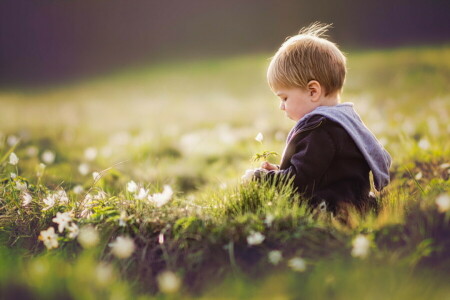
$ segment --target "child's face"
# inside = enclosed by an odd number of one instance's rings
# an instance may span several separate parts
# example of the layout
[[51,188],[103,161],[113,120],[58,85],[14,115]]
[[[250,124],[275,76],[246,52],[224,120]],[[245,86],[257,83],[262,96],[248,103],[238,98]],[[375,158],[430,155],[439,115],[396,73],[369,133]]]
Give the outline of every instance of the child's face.
[[319,105],[317,101],[313,101],[312,96],[310,91],[306,89],[296,87],[294,88],[277,88],[274,92],[281,99],[280,106],[281,110],[285,111],[287,117],[295,121],[299,120],[305,115],[315,109]]

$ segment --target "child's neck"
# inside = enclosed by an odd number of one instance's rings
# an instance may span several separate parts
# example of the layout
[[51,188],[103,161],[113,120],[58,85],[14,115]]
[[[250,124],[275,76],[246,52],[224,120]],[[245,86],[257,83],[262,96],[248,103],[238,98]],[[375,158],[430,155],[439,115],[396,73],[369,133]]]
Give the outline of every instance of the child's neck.
[[340,103],[340,95],[339,93],[335,93],[333,94],[321,97],[320,102],[321,103],[320,106],[334,106]]

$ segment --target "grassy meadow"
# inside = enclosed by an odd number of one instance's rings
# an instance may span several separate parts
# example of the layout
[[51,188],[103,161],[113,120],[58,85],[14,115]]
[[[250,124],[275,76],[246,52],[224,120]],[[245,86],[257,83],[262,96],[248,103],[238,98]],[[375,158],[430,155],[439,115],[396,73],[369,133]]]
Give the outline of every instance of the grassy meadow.
[[[450,139],[450,45],[379,50],[348,51],[348,72],[342,102],[354,102],[356,110],[392,156],[391,183],[377,198],[381,209],[363,218],[352,214],[350,226],[343,226],[327,215],[312,217],[288,184],[279,189],[268,184],[240,183],[245,170],[260,164],[250,159],[265,150],[282,153],[286,136],[293,123],[278,108],[279,102],[266,85],[265,72],[270,54],[251,55],[191,62],[175,61],[42,90],[0,89],[0,298],[11,299],[395,299],[450,299]],[[263,133],[262,143],[254,139],[258,133]],[[271,156],[270,161],[277,162],[281,156]]]

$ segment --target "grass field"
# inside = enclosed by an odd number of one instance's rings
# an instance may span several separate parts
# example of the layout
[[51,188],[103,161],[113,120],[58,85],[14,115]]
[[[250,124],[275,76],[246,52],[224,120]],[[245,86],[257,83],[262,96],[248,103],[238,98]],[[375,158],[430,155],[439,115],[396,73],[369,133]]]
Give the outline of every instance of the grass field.
[[[5,89],[0,92],[0,267],[0,298],[43,299],[191,299],[450,299],[450,288],[447,281],[450,268],[450,45],[370,51],[348,51],[348,74],[342,101],[355,103],[356,110],[393,157],[392,181],[382,194],[376,194],[382,209],[363,219],[353,214],[351,226],[343,227],[328,217],[313,219],[298,199],[293,200],[289,186],[279,189],[269,185],[241,184],[240,179],[246,170],[260,165],[250,160],[255,153],[267,150],[282,153],[285,136],[293,124],[278,108],[278,100],[267,87],[265,75],[269,54],[190,62],[171,62],[43,90],[23,90]],[[254,140],[259,131],[265,136],[261,144]],[[280,156],[270,158],[275,163]]]

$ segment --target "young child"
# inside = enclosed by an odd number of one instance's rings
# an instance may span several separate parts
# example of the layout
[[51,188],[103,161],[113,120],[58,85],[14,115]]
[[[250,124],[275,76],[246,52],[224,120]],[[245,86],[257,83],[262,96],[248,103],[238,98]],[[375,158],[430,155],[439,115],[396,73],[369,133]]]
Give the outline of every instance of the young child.
[[389,183],[389,172],[391,157],[361,120],[353,108],[353,103],[340,103],[340,97],[346,73],[346,58],[336,45],[323,37],[330,25],[315,23],[301,30],[299,34],[286,40],[272,58],[267,73],[268,83],[273,92],[280,98],[280,109],[284,111],[287,117],[296,122],[288,135],[280,166],[265,162],[253,173],[256,179],[266,178],[273,179],[282,174],[293,179],[293,183],[298,192],[306,199],[308,199],[312,209],[319,208],[336,214],[350,205],[363,213],[376,206],[376,201],[370,194],[370,186],[369,172],[372,171],[375,188],[380,191]]

